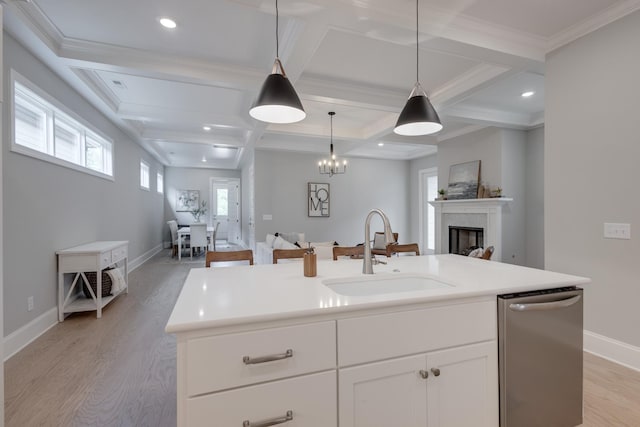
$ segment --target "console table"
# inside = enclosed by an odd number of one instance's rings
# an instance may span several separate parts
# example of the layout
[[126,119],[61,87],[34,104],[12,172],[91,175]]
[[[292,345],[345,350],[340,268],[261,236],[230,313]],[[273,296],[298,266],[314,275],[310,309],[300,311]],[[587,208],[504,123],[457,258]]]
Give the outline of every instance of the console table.
[[[96,317],[101,319],[102,309],[118,295],[123,292],[128,293],[128,241],[96,241],[55,252],[58,256],[58,309],[59,321],[62,322],[66,313],[86,311],[96,311]],[[122,262],[124,269],[125,288],[115,294],[102,298],[102,269]],[[85,272],[96,272],[97,282],[97,290],[91,298],[78,297],[77,286],[86,286],[90,288]],[[68,273],[75,274],[69,290],[65,297],[64,288],[64,275]]]

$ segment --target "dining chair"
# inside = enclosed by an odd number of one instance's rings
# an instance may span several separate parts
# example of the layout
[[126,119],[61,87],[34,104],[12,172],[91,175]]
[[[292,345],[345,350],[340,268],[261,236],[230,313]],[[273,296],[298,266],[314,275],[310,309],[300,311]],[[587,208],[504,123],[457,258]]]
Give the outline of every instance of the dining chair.
[[277,264],[279,259],[286,259],[303,258],[304,254],[308,250],[302,248],[300,249],[273,249],[272,257],[273,259],[273,264]]
[[177,233],[178,229],[178,226],[177,221],[173,220],[169,220],[171,221],[167,221],[167,223],[169,227],[171,235],[172,247],[172,257],[177,256],[177,254],[178,248],[182,249],[182,243],[179,238]]
[[333,249],[333,261],[337,261],[339,256],[349,256],[352,258],[362,258],[364,255],[364,245],[359,246],[348,247],[340,246],[335,246],[331,249]]
[[417,243],[409,243],[407,244],[393,244],[387,245],[386,250],[386,256],[390,258],[392,254],[405,253],[415,253],[416,257],[420,255],[419,247]]
[[253,253],[251,249],[246,250],[232,251],[207,251],[205,261],[205,266],[210,268],[211,263],[218,262],[245,261],[248,261],[250,266],[254,264],[253,259]]
[[207,225],[206,223],[195,223],[190,225],[190,241],[189,246],[191,259],[193,256],[193,248],[205,248],[205,251],[208,250]]
[[216,251],[216,240],[217,232],[219,228],[220,224],[219,220],[215,225],[214,228],[211,238],[211,242],[213,246],[213,251]]
[[[372,255],[387,255],[386,247],[381,247],[384,243],[384,232],[375,232],[373,244],[371,251]],[[398,240],[398,232],[393,232],[394,241],[397,242]],[[381,240],[382,244],[379,243]]]

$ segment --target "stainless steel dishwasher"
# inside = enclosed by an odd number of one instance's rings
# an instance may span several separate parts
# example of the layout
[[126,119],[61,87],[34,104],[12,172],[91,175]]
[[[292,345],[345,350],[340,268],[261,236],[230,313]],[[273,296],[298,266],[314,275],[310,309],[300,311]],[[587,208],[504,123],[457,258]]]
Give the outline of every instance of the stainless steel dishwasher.
[[583,401],[583,291],[575,286],[555,289],[502,295],[498,296],[500,415],[500,427],[573,427],[582,423]]

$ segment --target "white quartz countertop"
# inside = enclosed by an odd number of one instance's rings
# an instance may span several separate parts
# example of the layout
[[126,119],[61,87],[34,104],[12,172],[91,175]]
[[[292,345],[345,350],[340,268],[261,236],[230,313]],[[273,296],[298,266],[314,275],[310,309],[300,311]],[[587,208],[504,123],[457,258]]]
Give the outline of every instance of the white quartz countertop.
[[317,276],[312,278],[304,277],[302,261],[283,264],[209,268],[197,268],[190,271],[166,327],[166,332],[173,333],[275,320],[296,318],[381,307],[386,307],[481,296],[494,296],[500,294],[586,284],[591,281],[587,278],[455,255],[408,256],[387,258],[388,265],[374,265],[373,279],[391,275],[414,274],[431,277],[452,286],[427,290],[398,292],[364,296],[347,296],[338,294],[322,283],[327,280],[339,278],[366,277],[362,273],[362,260],[319,260],[317,267]]

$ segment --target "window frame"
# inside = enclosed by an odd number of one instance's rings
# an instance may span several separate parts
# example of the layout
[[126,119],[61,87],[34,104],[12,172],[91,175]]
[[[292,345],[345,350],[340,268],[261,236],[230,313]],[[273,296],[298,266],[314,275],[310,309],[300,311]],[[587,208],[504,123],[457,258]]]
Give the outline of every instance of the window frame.
[[[150,183],[151,169],[150,164],[143,159],[141,159],[140,162],[140,182],[139,180],[140,189],[147,191],[150,191]],[[146,168],[146,175],[147,185],[146,188],[143,184],[143,177],[142,170],[143,172],[143,167]]]
[[[115,155],[115,148],[114,141],[56,99],[11,68],[9,90],[11,141],[10,151],[20,154],[107,180],[115,181],[114,161]],[[16,83],[22,86],[35,96],[35,100],[47,110],[46,117],[47,153],[16,143]],[[74,163],[55,156],[55,119],[56,113],[60,115],[62,119],[69,119],[81,127],[82,134],[80,144],[82,150],[81,157],[81,164]],[[92,137],[102,144],[105,151],[103,166],[106,170],[110,169],[111,174],[86,167],[86,136]],[[110,160],[106,158],[108,153]]]

